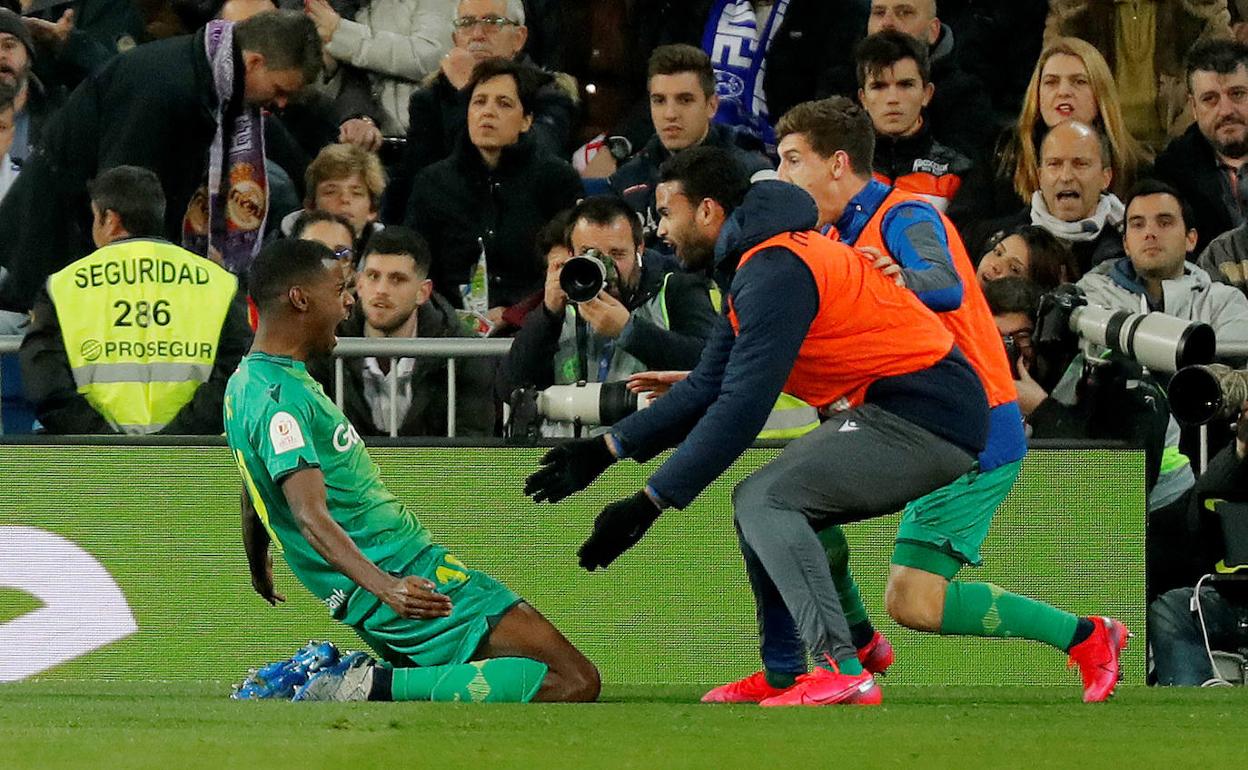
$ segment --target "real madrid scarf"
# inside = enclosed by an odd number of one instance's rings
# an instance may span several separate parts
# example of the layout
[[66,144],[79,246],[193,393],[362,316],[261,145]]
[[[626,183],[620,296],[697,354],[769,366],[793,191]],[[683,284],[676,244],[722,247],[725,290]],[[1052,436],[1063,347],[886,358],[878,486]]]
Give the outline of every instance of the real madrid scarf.
[[200,188],[192,198],[183,222],[183,246],[189,250],[209,257],[235,274],[245,274],[261,244],[268,208],[268,195],[263,132],[263,117],[259,108],[243,104],[230,109],[236,86],[236,75],[233,40],[233,23],[214,19],[205,28],[205,46],[218,99],[216,132],[209,153],[207,185]]
[[789,0],[776,0],[760,33],[757,16],[749,0],[715,0],[703,37],[703,47],[710,57],[714,68],[719,105],[714,122],[743,128],[762,140],[771,152],[775,144],[775,134],[770,122],[763,86],[766,53],[785,16]]

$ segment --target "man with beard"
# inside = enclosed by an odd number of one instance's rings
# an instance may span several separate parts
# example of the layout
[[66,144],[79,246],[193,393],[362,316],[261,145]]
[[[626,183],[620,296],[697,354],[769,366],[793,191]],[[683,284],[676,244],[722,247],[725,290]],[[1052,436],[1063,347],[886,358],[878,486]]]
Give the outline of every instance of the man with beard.
[[30,154],[40,134],[45,120],[57,106],[39,81],[33,76],[32,69],[35,57],[34,41],[22,18],[8,9],[0,8],[0,83],[12,87],[17,92],[14,101],[13,144],[9,154],[13,161],[20,166]]
[[[660,255],[645,251],[641,223],[629,204],[614,195],[584,199],[573,211],[569,239],[572,255],[594,254],[608,269],[607,287],[595,297],[585,302],[570,302],[559,283],[566,259],[555,258],[548,264],[543,303],[530,312],[506,359],[508,381],[520,387],[542,387],[579,382],[617,382],[644,370],[687,370],[696,365],[716,318],[704,276],[712,255],[708,252],[684,263],[689,273],[678,271]],[[573,436],[572,424],[547,422],[543,431],[552,436]]]
[[[339,337],[442,338],[467,336],[450,302],[434,292],[428,274],[432,258],[426,242],[411,229],[395,226],[378,232],[370,241],[359,267],[357,282],[358,301],[350,317],[338,327]],[[448,432],[447,359],[438,358],[400,358],[368,357],[345,359],[342,400],[344,413],[361,435],[446,436]],[[491,395],[492,365],[484,358],[461,359],[457,364],[456,436],[490,436],[495,419]],[[313,373],[332,395],[334,378],[332,369],[321,375]],[[392,375],[397,380],[392,391],[390,380]]]
[[1156,159],[1156,175],[1175,187],[1196,212],[1195,228],[1199,236],[1195,253],[1201,253],[1212,239],[1244,222],[1248,201],[1248,180],[1244,175],[1244,164],[1248,159],[1248,46],[1237,41],[1219,39],[1198,44],[1189,52],[1186,69],[1188,91],[1195,122],[1184,134],[1174,139]]

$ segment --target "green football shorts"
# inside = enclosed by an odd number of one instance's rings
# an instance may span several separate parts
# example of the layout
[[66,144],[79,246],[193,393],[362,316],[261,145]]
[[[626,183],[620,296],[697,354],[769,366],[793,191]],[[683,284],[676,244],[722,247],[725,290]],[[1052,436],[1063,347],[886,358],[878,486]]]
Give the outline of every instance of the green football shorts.
[[974,469],[950,483],[906,505],[898,530],[892,563],[935,573],[951,579],[964,564],[979,566],[982,562],[980,548],[988,533],[993,515],[1009,493],[1021,469],[1021,459],[984,473]]
[[396,575],[425,577],[437,584],[437,591],[449,597],[452,603],[452,614],[447,617],[428,619],[404,619],[384,603],[353,628],[382,658],[396,667],[429,666],[466,663],[501,617],[522,599],[517,594],[487,574],[467,567],[444,548],[435,544],[425,549],[415,561]]

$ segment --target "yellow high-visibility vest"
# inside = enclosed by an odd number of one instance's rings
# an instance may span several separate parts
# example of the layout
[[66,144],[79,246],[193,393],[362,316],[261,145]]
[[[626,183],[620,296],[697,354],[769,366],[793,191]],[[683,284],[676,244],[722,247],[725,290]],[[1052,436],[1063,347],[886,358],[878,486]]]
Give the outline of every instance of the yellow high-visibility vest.
[[126,239],[104,247],[50,276],[46,286],[56,309],[68,359],[79,393],[120,432],[135,434],[153,433],[166,426],[210,376],[216,357],[220,334],[238,286],[236,277],[211,261],[162,240]]

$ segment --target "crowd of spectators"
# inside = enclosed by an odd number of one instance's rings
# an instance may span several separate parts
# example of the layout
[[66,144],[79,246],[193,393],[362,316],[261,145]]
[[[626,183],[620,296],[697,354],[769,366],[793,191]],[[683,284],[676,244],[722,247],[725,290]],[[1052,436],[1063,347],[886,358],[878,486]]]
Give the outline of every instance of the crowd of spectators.
[[[1156,445],[1149,504],[1160,522],[1183,518],[1194,477],[1191,443],[1150,400],[1101,398],[1113,382],[1148,382],[1163,404],[1165,381],[1087,349],[1059,365],[1038,355],[1032,341],[1042,298],[1063,284],[1076,284],[1094,304],[1133,312],[1161,312],[1215,327],[1219,361],[1240,366],[1248,355],[1248,3],[1232,0],[2,0],[0,9],[0,332],[22,334],[24,386],[43,432],[220,432],[215,389],[246,346],[247,324],[239,324],[248,266],[264,242],[299,237],[327,245],[359,298],[339,336],[516,338],[507,358],[462,360],[452,392],[444,359],[351,359],[337,378],[332,363],[311,367],[362,434],[445,435],[447,403],[454,392],[457,434],[501,435],[514,390],[585,381],[608,383],[645,370],[691,369],[721,307],[711,276],[713,247],[674,255],[659,222],[679,208],[696,227],[707,215],[705,198],[664,183],[664,167],[692,146],[725,149],[750,173],[780,170],[820,204],[821,226],[853,228],[856,210],[890,186],[924,197],[936,211],[897,226],[899,240],[929,237],[922,228],[948,222],[949,249],[966,249],[1012,353],[1021,406],[1035,435],[1126,438]],[[109,336],[136,333],[128,315],[105,323],[72,320],[77,313],[110,312],[74,272],[105,264],[102,253],[180,265],[185,253],[216,263],[203,284],[217,286],[194,313],[180,313],[184,285],[131,286],[108,300],[150,308],[140,335],[211,335],[215,354],[194,365],[193,387],[155,387],[151,373],[134,374]],[[854,100],[876,130],[871,160],[838,152],[802,167],[817,130],[793,130],[779,147],[777,128],[820,121],[822,99]],[[603,261],[608,290],[586,302],[569,301],[559,276],[569,257],[592,252]],[[150,415],[119,407],[108,393],[145,376]],[[142,365],[171,372],[171,361],[148,355]],[[1188,575],[1149,583],[1157,596]],[[111,388],[89,378],[113,366]],[[552,425],[549,435],[571,435],[580,425]]]

